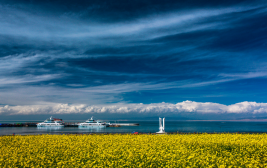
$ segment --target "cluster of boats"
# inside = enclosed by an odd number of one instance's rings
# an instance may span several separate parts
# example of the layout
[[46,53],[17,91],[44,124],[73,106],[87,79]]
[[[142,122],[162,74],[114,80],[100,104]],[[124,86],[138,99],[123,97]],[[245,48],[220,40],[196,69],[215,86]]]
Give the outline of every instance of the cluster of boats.
[[[93,128],[102,128],[106,127],[110,125],[110,123],[106,123],[99,120],[94,120],[92,116],[91,119],[89,119],[82,123],[77,123],[78,127]],[[54,118],[51,116],[50,118],[45,120],[44,122],[38,123],[37,122],[37,127],[64,127],[64,121],[63,123],[62,119]]]

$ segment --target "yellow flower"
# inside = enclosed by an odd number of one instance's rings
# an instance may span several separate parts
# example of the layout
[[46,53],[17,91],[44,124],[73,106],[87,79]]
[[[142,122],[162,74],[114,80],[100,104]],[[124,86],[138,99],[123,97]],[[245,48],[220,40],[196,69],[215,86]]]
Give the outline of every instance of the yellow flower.
[[167,135],[163,136],[149,135],[123,135],[117,134],[115,135],[85,135],[81,136],[73,135],[39,135],[17,136],[0,136],[0,167],[222,167],[266,167],[267,163],[267,134],[205,134]]

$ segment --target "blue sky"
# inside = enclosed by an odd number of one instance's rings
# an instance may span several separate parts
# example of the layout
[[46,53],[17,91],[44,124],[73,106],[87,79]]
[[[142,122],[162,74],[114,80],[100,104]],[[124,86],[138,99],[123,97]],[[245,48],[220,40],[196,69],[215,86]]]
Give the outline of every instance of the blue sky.
[[0,115],[3,119],[24,117],[29,118],[53,115],[82,118],[85,116],[96,115],[100,118],[125,118],[129,119],[148,118],[163,116],[179,119],[267,119],[267,90],[266,86],[267,78],[267,5],[265,1],[201,1],[197,0],[183,1],[124,1],[85,1],[81,0],[69,1],[0,0]]

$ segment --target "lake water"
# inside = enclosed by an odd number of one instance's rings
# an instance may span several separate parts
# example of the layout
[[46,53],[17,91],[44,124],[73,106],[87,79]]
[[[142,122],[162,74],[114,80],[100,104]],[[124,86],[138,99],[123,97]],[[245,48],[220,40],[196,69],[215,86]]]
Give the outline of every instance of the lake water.
[[[267,122],[246,122],[224,121],[166,121],[166,125],[165,132],[177,132],[192,133],[197,132],[195,133],[200,133],[228,132],[233,133],[237,132],[256,133],[260,133],[267,132]],[[159,131],[159,121],[120,121],[119,123],[139,123],[139,126],[130,126],[114,127],[110,127],[99,129],[81,129],[77,127],[50,128],[25,127],[0,127],[0,135],[6,135],[17,134],[21,135],[32,134],[52,134],[85,133],[130,133],[134,132],[147,133],[154,133]],[[12,121],[0,121],[0,123],[12,123]],[[13,123],[20,123],[26,121],[13,121]],[[75,122],[81,122],[80,120]]]

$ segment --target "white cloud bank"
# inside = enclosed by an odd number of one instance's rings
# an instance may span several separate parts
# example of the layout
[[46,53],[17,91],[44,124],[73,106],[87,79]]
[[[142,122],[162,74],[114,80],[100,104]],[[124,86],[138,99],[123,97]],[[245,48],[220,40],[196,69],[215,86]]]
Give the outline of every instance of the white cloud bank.
[[81,104],[77,105],[61,104],[34,105],[26,106],[8,106],[8,105],[0,107],[0,114],[12,115],[16,115],[39,114],[73,114],[96,113],[114,113],[125,114],[129,113],[148,114],[155,114],[170,113],[175,114],[187,112],[188,113],[211,114],[224,114],[233,113],[238,114],[247,113],[252,114],[263,113],[267,113],[267,103],[247,102],[247,101],[230,105],[225,105],[216,103],[208,102],[203,103],[201,102],[188,101],[188,100],[176,104],[166,103],[138,104],[124,104],[120,103],[109,105],[91,105]]

